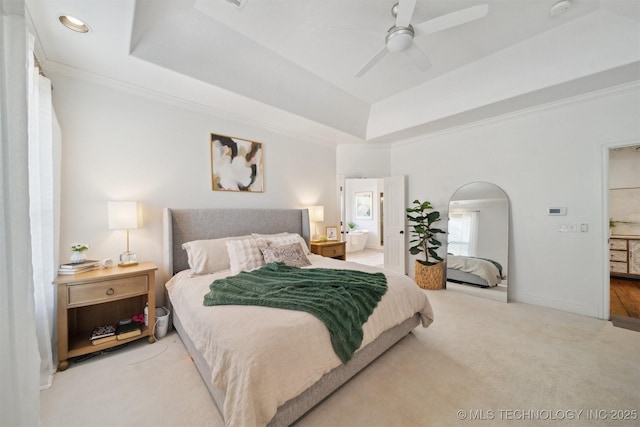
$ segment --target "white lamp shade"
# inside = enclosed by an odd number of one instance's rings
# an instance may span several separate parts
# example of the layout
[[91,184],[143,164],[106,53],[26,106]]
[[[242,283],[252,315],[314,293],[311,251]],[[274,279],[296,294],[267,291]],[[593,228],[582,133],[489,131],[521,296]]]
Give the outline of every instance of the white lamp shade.
[[134,201],[110,201],[108,204],[108,213],[109,229],[136,229],[142,226],[140,218],[139,219],[138,203]]
[[322,206],[311,206],[310,205],[309,210],[310,221],[315,222],[320,222],[324,221],[324,207]]

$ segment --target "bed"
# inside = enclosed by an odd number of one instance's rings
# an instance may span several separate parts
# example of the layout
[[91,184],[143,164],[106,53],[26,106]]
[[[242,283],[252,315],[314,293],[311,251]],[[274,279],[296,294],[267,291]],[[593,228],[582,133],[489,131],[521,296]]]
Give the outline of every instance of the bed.
[[[203,297],[214,280],[233,276],[237,269],[237,256],[229,249],[235,244],[249,244],[248,238],[269,240],[269,247],[278,247],[278,241],[294,238],[309,244],[309,222],[307,209],[210,209],[184,210],[164,209],[165,266],[170,278],[165,287],[171,310],[173,325],[192,358],[227,426],[252,425],[289,425],[302,416],[419,325],[426,327],[433,321],[433,313],[426,295],[409,277],[376,268],[314,255],[302,244],[293,246],[302,248],[311,264],[302,268],[355,270],[373,273],[385,273],[388,289],[363,327],[362,344],[348,362],[343,363],[332,348],[327,327],[315,317],[305,312],[257,306],[203,306]],[[182,248],[186,242],[196,242],[200,245],[214,245],[220,252],[221,242],[236,241],[228,246],[231,266],[211,273],[203,272],[194,255],[194,248],[187,244],[189,254]],[[224,264],[219,258],[209,262]]]
[[504,278],[501,265],[495,261],[481,258],[453,255],[449,254],[447,257],[447,281],[484,287],[494,287],[501,283]]

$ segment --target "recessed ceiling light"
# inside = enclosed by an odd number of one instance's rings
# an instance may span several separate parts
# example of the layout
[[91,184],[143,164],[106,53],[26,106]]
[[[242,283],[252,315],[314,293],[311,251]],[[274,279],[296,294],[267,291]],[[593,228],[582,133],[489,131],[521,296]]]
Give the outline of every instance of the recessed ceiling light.
[[555,16],[560,15],[568,11],[571,5],[570,1],[566,0],[562,0],[560,1],[559,1],[551,7],[550,12],[550,16]]
[[72,30],[78,32],[83,33],[87,33],[90,29],[86,23],[79,19],[69,15],[59,15],[59,20],[63,25]]

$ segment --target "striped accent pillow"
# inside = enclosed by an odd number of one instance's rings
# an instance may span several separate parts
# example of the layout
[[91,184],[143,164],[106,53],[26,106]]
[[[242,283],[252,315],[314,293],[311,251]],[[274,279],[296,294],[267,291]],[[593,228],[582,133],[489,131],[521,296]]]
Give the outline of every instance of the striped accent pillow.
[[252,239],[236,240],[230,240],[226,242],[230,263],[230,267],[232,274],[236,274],[242,271],[250,271],[265,265],[265,262],[261,250],[269,245],[267,243],[264,239]]

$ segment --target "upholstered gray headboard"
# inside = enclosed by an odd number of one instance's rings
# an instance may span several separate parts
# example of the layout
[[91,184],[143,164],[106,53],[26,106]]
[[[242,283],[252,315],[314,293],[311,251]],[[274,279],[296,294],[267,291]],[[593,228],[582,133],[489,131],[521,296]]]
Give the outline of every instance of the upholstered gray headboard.
[[252,233],[271,234],[282,232],[299,233],[308,244],[310,239],[309,216],[307,209],[168,209],[164,210],[164,263],[169,277],[182,270],[189,268],[186,253],[182,248],[182,244],[188,241],[247,235]]

